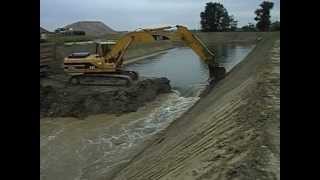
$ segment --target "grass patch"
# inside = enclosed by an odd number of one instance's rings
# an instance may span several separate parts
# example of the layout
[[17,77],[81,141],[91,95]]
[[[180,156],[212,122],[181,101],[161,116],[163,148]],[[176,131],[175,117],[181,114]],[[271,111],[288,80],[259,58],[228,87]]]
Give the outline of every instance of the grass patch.
[[71,36],[57,35],[56,34],[52,35],[48,36],[48,37],[47,41],[50,42],[56,43],[57,45],[61,45],[67,42],[77,42],[90,41],[95,39],[97,37],[91,36],[86,36],[88,35],[83,36],[79,35],[80,36]]
[[73,42],[77,42],[92,41],[97,39],[106,40],[117,40],[121,38],[124,34],[125,33],[121,33],[117,34],[108,34],[98,37],[97,36],[81,35],[68,36],[59,34],[52,34],[48,36],[47,42],[50,42],[55,43],[58,45],[63,45],[64,43]]

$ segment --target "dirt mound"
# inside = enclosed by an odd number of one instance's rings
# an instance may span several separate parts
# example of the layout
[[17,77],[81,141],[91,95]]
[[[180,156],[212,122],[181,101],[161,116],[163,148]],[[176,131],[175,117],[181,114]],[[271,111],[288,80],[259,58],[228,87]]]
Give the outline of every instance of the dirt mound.
[[85,35],[100,36],[107,34],[108,33],[113,34],[118,33],[103,23],[99,21],[80,21],[66,26],[63,28],[71,28],[74,30],[81,31],[83,31],[87,34]]
[[40,26],[40,33],[48,33],[49,31],[45,29]]
[[72,86],[64,88],[56,88],[52,86],[44,86],[40,84],[40,117],[79,117],[81,118],[92,114],[107,113],[113,113],[118,114],[126,112],[131,112],[135,111],[145,103],[154,99],[155,99],[158,94],[170,92],[171,89],[168,78],[156,78],[152,79],[147,79],[140,81],[128,88],[115,88],[111,90],[103,91],[103,90],[90,87]]

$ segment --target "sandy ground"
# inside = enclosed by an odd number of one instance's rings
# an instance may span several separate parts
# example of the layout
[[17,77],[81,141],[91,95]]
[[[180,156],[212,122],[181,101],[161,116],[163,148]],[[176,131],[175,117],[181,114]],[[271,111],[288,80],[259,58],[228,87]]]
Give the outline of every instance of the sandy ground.
[[278,33],[272,33],[265,36],[243,62],[233,69],[229,75],[215,86],[210,93],[203,98],[189,111],[169,126],[166,130],[159,134],[151,145],[131,161],[129,165],[120,171],[113,179],[182,179],[187,180],[196,179],[200,180],[209,179],[280,179],[280,80],[280,42]]

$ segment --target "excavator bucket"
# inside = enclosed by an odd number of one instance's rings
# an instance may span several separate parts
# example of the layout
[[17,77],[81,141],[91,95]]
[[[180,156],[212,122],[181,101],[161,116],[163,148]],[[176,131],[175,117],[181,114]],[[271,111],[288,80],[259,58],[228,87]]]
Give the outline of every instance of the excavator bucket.
[[211,64],[208,64],[209,74],[209,79],[212,80],[220,80],[225,77],[226,73],[226,69],[223,67],[219,66],[215,66]]

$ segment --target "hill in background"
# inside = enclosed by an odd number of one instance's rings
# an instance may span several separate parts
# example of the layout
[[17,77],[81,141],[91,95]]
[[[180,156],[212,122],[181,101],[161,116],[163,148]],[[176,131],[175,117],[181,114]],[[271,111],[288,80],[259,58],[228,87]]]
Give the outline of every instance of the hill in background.
[[48,33],[49,31],[45,29],[40,26],[40,33]]
[[116,34],[117,32],[109,27],[103,23],[99,21],[80,21],[66,26],[63,28],[71,28],[74,30],[79,31],[83,31],[87,34],[85,35],[97,36],[101,36],[107,34]]

